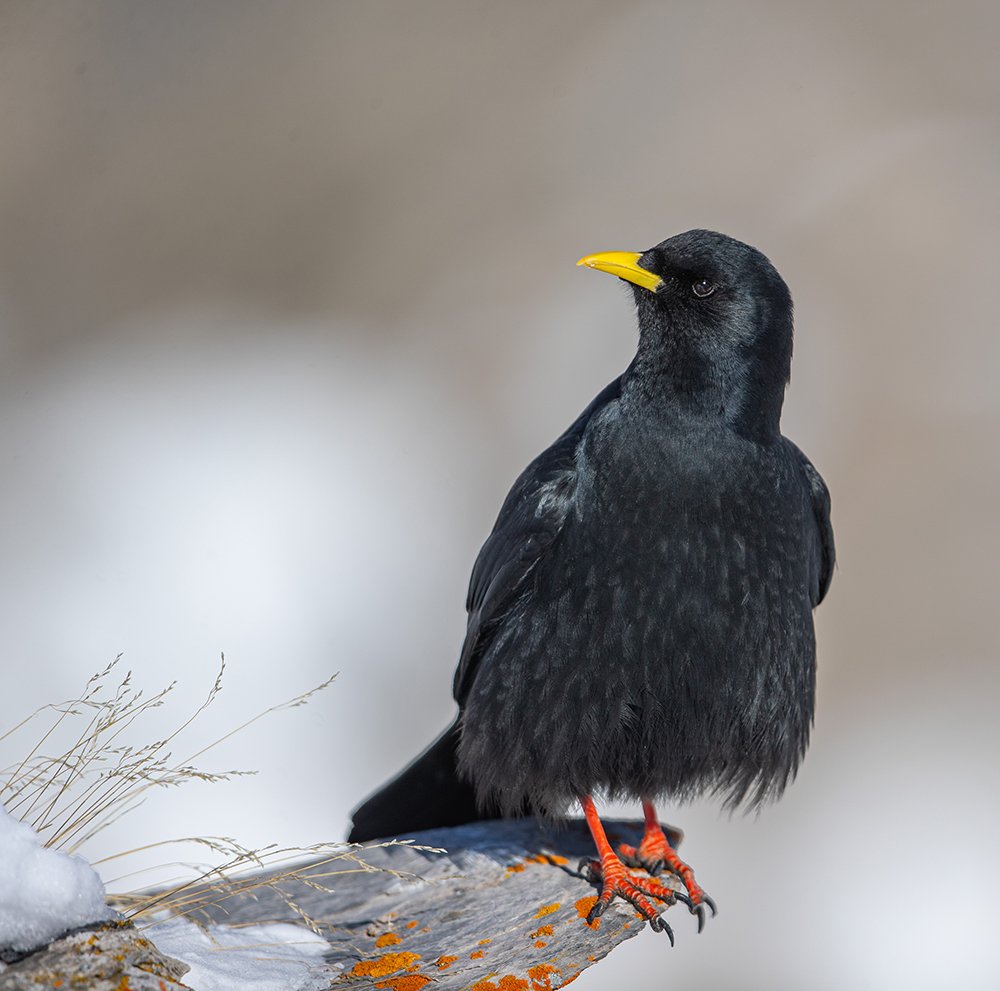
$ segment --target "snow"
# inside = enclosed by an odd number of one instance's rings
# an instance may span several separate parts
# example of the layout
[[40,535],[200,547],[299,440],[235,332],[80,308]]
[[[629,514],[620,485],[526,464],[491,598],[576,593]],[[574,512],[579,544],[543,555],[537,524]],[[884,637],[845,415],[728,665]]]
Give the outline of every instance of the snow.
[[329,949],[327,941],[303,927],[286,923],[277,923],[233,928],[217,926],[206,932],[186,919],[173,918],[149,927],[147,934],[164,954],[188,964],[191,969],[182,979],[186,984],[201,991],[308,991],[329,987],[335,972],[323,961],[323,953]]
[[[207,932],[183,918],[170,918],[149,927],[149,934],[162,952],[190,965],[183,982],[202,991],[308,991],[329,987],[335,970],[322,959],[328,943],[304,927],[290,924],[265,924],[237,928],[213,927]],[[115,918],[117,914],[106,905],[103,883],[93,869],[83,858],[44,847],[38,834],[28,826],[12,818],[0,806],[0,950],[28,951],[47,944],[70,929]]]
[[117,914],[106,905],[104,886],[90,865],[80,857],[44,847],[38,834],[28,826],[13,819],[0,806],[0,948],[22,952],[44,945],[68,930],[91,923],[108,920]]

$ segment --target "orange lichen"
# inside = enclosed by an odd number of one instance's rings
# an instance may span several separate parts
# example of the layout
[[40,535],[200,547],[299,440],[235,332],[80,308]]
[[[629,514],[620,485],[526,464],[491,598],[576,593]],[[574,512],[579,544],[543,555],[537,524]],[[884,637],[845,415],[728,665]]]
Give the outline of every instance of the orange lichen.
[[471,987],[468,991],[528,991],[529,983],[526,979],[519,978],[511,974],[502,976],[497,983],[489,980],[485,980],[478,982]]
[[559,910],[561,903],[557,902],[542,906],[535,915],[534,918],[541,918]]
[[523,872],[525,868],[524,864],[520,863],[515,863],[507,866],[506,870],[508,874],[511,874]]
[[480,950],[470,952],[470,959],[481,959],[484,955],[484,951]]
[[405,928],[410,929],[416,928],[419,924],[419,920],[412,920],[407,923]]
[[525,861],[529,863],[557,866],[565,866],[568,862],[567,858],[559,855],[540,853],[526,857]]
[[[579,917],[586,920],[590,912],[598,901],[597,896],[588,896],[578,900],[575,904],[576,909]],[[591,922],[585,923],[591,928],[597,930],[600,925],[600,917]]]
[[458,956],[441,955],[436,959],[435,964],[439,970],[444,970],[451,966],[458,958]]
[[529,934],[531,938],[536,939],[542,936],[552,936],[554,932],[554,926],[547,924],[541,926]]
[[478,945],[483,946],[488,944],[492,942],[491,938],[485,938],[481,940],[480,940],[478,944]]
[[419,991],[432,979],[424,975],[415,974],[411,975],[398,977],[375,983],[375,988],[382,989],[388,988],[392,991]]
[[541,964],[528,969],[527,973],[530,980],[532,991],[552,991],[551,975],[560,973],[557,969],[548,964]]
[[420,954],[406,951],[400,952],[390,952],[374,960],[363,960],[356,963],[352,969],[351,976],[360,977],[383,977],[400,970],[404,970],[420,959]]
[[570,984],[578,977],[580,972],[578,972],[571,975],[563,980],[560,987],[564,987]]
[[382,948],[387,946],[396,945],[402,942],[402,939],[396,934],[392,932],[386,932],[377,938],[375,942],[375,948]]
[[547,946],[547,942],[543,940],[539,939],[533,944],[537,948],[543,948]]

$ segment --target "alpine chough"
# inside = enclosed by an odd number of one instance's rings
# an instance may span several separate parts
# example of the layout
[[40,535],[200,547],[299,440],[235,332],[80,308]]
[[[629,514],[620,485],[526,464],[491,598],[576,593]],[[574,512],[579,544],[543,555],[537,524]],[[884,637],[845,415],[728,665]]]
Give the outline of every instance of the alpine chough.
[[[453,725],[413,763],[353,812],[352,842],[519,813],[560,816],[576,801],[582,807],[599,855],[588,869],[602,889],[589,920],[600,916],[616,894],[627,898],[655,928],[670,932],[649,898],[671,904],[675,895],[651,877],[664,868],[679,875],[688,894],[678,896],[704,922],[704,906],[715,907],[670,845],[655,813],[654,800],[684,800],[709,792],[730,807],[755,806],[782,793],[805,753],[814,711],[815,647],[812,612],[829,588],[835,556],[828,489],[808,458],[780,433],[780,417],[792,354],[792,299],[785,283],[762,252],[720,233],[693,229],[641,253],[609,252],[587,256],[578,263],[631,282],[640,326],[637,353],[630,364],[516,480],[474,565],[467,600],[468,628],[453,686],[460,712]],[[593,795],[641,800],[646,828],[640,846],[611,849],[593,802]]]

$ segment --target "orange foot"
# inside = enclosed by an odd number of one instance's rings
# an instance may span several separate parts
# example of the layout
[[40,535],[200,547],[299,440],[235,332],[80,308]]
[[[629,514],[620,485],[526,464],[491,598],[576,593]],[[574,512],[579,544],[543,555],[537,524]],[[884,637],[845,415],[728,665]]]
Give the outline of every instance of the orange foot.
[[659,909],[650,902],[648,896],[663,902],[668,906],[676,902],[676,893],[655,880],[633,876],[627,870],[610,845],[592,799],[590,795],[581,795],[579,800],[598,853],[599,861],[581,860],[580,871],[587,879],[601,884],[601,893],[587,917],[586,922],[590,925],[603,914],[615,896],[619,895],[631,903],[654,931],[665,932],[673,946],[674,940],[672,929],[659,915]]
[[674,940],[672,929],[659,913],[660,909],[654,906],[647,896],[663,902],[668,906],[675,903],[677,896],[675,891],[649,878],[636,877],[628,872],[620,859],[611,851],[602,854],[600,861],[582,861],[579,870],[591,882],[601,884],[601,893],[586,919],[589,924],[600,918],[616,895],[620,896],[630,902],[641,916],[648,921],[652,930],[666,933],[673,946]]
[[714,917],[717,913],[716,904],[696,882],[693,870],[679,858],[663,831],[651,802],[644,801],[645,829],[642,841],[638,847],[622,844],[618,851],[622,861],[630,867],[644,869],[651,875],[655,876],[665,869],[677,875],[683,883],[688,895],[675,894],[676,898],[688,905],[689,910],[698,917],[698,932],[702,931],[705,921],[705,906],[709,908]]

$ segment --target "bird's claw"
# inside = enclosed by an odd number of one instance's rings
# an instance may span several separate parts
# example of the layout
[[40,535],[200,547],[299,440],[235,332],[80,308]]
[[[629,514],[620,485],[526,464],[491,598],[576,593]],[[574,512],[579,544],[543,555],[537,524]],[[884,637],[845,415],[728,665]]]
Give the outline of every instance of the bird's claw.
[[648,828],[638,848],[623,844],[618,851],[621,861],[632,868],[645,870],[650,876],[655,877],[665,871],[677,877],[683,884],[687,893],[674,892],[673,897],[687,906],[690,912],[698,918],[698,933],[703,930],[706,919],[705,907],[709,909],[713,917],[718,913],[715,903],[695,881],[693,870],[679,858],[669,843],[661,828]]
[[697,930],[700,934],[704,928],[706,920],[706,907],[710,910],[712,918],[717,915],[717,908],[714,900],[696,885],[692,885],[693,891],[689,888],[691,895],[685,899],[690,912],[698,918]]
[[662,916],[658,916],[649,920],[650,928],[656,932],[664,932],[667,936],[672,947],[675,945],[674,935],[672,929]]
[[691,914],[696,916],[698,920],[697,930],[699,934],[703,931],[706,920],[706,915],[705,911],[706,907],[710,910],[712,918],[717,915],[717,909],[714,900],[709,896],[702,892],[699,902],[694,901],[688,895],[677,893],[676,899],[687,906]]
[[579,866],[579,872],[590,881],[601,885],[601,893],[586,918],[587,925],[592,924],[602,916],[616,895],[620,896],[633,906],[641,918],[649,923],[653,931],[666,933],[673,946],[674,938],[672,929],[649,899],[653,898],[664,903],[664,907],[674,904],[676,892],[651,879],[631,876],[619,858],[611,854],[601,862],[582,860]]

